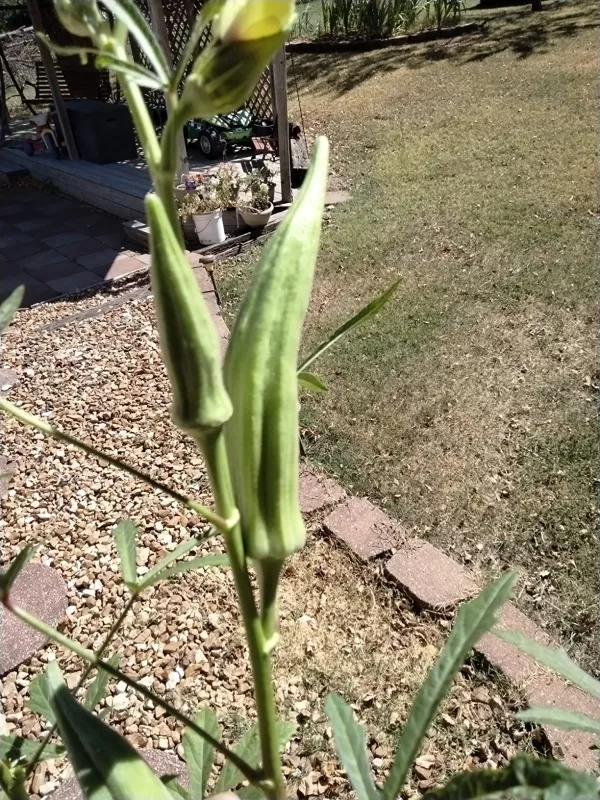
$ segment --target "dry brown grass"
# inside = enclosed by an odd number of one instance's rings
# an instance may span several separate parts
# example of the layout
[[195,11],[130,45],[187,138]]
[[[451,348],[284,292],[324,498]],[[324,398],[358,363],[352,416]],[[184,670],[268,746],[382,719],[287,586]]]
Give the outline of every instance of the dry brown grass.
[[[302,775],[313,774],[313,781],[331,789],[337,785],[343,797],[346,791],[333,767],[335,758],[331,736],[323,710],[324,697],[331,691],[339,692],[352,704],[359,719],[366,725],[369,744],[377,777],[382,780],[388,768],[397,735],[419,687],[443,645],[449,625],[448,619],[426,615],[416,615],[410,604],[371,569],[360,565],[348,552],[329,540],[314,539],[290,561],[283,581],[281,605],[281,640],[276,659],[276,683],[285,714],[297,716],[301,732],[300,743],[292,745],[291,764],[295,755],[305,766]],[[428,778],[414,773],[411,782],[412,789],[422,788],[458,770],[500,761],[525,746],[527,738],[511,719],[512,711],[519,707],[521,698],[501,680],[494,680],[482,670],[467,666],[459,675],[420,753],[431,762]]]

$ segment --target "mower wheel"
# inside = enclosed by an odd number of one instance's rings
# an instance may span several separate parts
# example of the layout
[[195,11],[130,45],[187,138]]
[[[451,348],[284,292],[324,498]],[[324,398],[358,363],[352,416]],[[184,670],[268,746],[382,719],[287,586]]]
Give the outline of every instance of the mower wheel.
[[208,158],[216,159],[223,156],[225,149],[225,142],[222,136],[214,129],[207,129],[200,133],[198,140],[198,143],[203,155]]

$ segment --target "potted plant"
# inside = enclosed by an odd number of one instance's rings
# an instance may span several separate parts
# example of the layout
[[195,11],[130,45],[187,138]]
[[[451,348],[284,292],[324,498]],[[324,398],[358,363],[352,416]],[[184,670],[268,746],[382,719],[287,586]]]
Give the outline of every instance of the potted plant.
[[260,171],[255,170],[247,176],[245,182],[246,194],[249,193],[250,197],[242,201],[238,206],[238,211],[246,225],[253,228],[264,227],[269,222],[273,209],[273,204],[270,198],[269,183],[265,181],[263,176]]
[[174,191],[177,202],[183,199],[191,192],[196,192],[204,179],[203,173],[198,172],[190,172],[184,173],[180,176],[180,182],[175,185]]
[[207,245],[221,243],[226,239],[223,223],[222,209],[220,200],[212,185],[206,180],[198,191],[186,194],[178,203],[178,212],[185,228],[186,222],[191,216],[196,233],[201,244]]
[[216,194],[223,210],[223,222],[225,233],[228,234],[236,233],[238,229],[238,224],[237,209],[239,196],[242,186],[242,181],[243,175],[239,168],[233,164],[222,164],[217,169],[209,178],[212,182]]
[[197,208],[196,190],[184,190],[178,191],[175,194],[179,218],[181,222],[185,238],[187,242],[195,236],[195,230],[192,215]]

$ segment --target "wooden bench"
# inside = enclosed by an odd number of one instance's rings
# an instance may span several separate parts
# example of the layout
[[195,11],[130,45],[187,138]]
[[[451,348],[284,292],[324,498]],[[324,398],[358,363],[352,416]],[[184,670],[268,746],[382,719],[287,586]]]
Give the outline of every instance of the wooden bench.
[[277,146],[275,141],[272,138],[256,136],[258,137],[252,137],[252,146],[255,155],[263,155],[263,157],[269,154],[275,156],[277,153]]
[[[105,70],[97,70],[93,64],[65,63],[57,62],[55,66],[56,73],[61,94],[65,100],[76,99],[94,99],[106,101],[110,100],[112,95],[109,72]],[[51,88],[42,62],[35,62],[36,76],[35,97],[31,102],[36,105],[49,104],[53,103]]]

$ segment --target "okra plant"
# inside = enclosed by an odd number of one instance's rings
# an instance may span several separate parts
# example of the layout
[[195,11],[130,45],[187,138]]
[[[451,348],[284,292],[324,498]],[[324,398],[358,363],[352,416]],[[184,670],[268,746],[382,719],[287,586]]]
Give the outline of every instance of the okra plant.
[[[202,800],[209,789],[219,793],[236,790],[238,798],[286,798],[280,752],[296,727],[277,718],[271,659],[278,640],[277,601],[280,576],[286,559],[302,547],[307,537],[298,502],[298,386],[325,388],[306,368],[349,329],[379,310],[393,292],[394,286],[342,326],[298,367],[301,331],[308,304],[318,246],[328,170],[328,142],[321,137],[315,145],[311,167],[300,194],[264,251],[242,305],[222,364],[218,336],[186,258],[174,200],[177,138],[187,119],[232,111],[245,102],[265,67],[284,42],[294,20],[294,0],[210,0],[203,6],[179,64],[173,68],[133,0],[55,0],[58,17],[71,33],[91,39],[93,47],[64,48],[45,42],[58,52],[94,59],[97,66],[111,69],[120,82],[145,153],[155,190],[145,201],[151,232],[151,281],[162,353],[172,389],[172,419],[202,451],[214,498],[214,508],[205,507],[142,474],[136,468],[100,452],[0,397],[0,408],[48,435],[76,446],[169,494],[212,525],[211,534],[223,536],[227,554],[183,559],[207,537],[186,540],[141,578],[136,575],[136,527],[130,520],[119,523],[113,532],[130,598],[97,653],[82,646],[17,606],[10,588],[35,550],[27,545],[0,576],[0,598],[7,611],[83,659],[88,664],[74,693],[68,691],[56,661],[31,683],[29,705],[52,723],[51,732],[39,743],[8,736],[0,737],[0,793],[12,800],[27,799],[26,783],[36,762],[67,753],[85,798],[92,800]],[[232,570],[251,663],[257,721],[232,748],[223,741],[218,720],[210,707],[199,708],[193,720],[118,668],[118,654],[105,655],[134,601],[151,585],[193,568],[224,563]],[[364,730],[343,698],[332,693],[324,705],[334,732],[339,758],[359,800],[392,800],[400,794],[425,735],[450,684],[476,640],[493,626],[496,613],[510,595],[516,575],[506,572],[459,611],[446,646],[417,695],[401,735],[391,770],[383,786],[376,786],[368,761]],[[119,679],[177,719],[186,729],[182,740],[190,780],[186,789],[173,779],[160,780],[130,744],[94,713],[111,678]],[[598,795],[596,779],[551,762],[519,756],[504,770],[460,774],[426,796],[432,800],[497,796],[589,799]],[[160,89],[169,97],[169,116],[160,141],[156,134],[140,88]],[[546,662],[599,698],[600,685],[560,655],[558,666],[546,652]],[[23,298],[20,288],[0,308],[0,332],[7,326]],[[147,70],[129,59],[128,37],[133,37],[151,65]],[[594,720],[569,717],[562,723],[598,729]],[[210,43],[197,55],[198,43],[206,26],[211,25]],[[81,701],[75,696],[93,670],[96,674]],[[226,757],[221,771],[214,777],[215,752]],[[560,724],[560,712],[553,711],[552,724]],[[528,711],[531,721],[544,713]],[[63,745],[51,741],[56,732]]]

